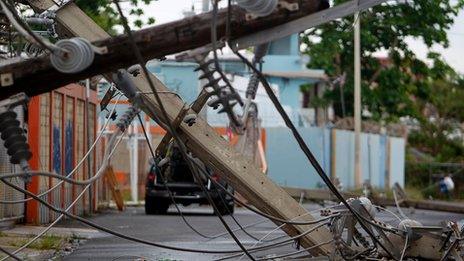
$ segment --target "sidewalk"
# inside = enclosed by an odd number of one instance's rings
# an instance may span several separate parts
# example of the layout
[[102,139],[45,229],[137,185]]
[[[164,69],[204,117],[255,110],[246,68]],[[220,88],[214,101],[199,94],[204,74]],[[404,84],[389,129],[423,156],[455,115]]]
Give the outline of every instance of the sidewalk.
[[[30,260],[46,260],[58,256],[67,255],[77,248],[82,241],[103,236],[103,233],[93,229],[75,228],[53,227],[49,232],[29,246],[29,247],[18,254],[19,258]],[[0,232],[0,246],[10,252],[12,252],[23,245],[46,228],[45,226],[32,226],[16,225],[15,227],[1,231]],[[0,257],[2,258],[6,255],[0,252]]]

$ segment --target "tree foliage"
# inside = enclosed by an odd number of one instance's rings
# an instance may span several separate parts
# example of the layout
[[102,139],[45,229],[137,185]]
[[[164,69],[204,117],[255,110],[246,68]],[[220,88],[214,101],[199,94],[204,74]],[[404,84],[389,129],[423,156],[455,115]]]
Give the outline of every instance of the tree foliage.
[[[403,116],[418,116],[418,112],[414,98],[418,97],[425,99],[431,95],[431,70],[424,61],[419,60],[405,41],[410,37],[421,39],[428,47],[437,44],[447,47],[449,43],[446,32],[453,23],[457,13],[463,5],[464,1],[414,0],[416,1],[403,1],[399,3],[379,5],[362,13],[360,17],[361,21],[362,75],[362,101],[365,108],[372,113],[372,119],[380,121],[394,121]],[[341,92],[344,96],[347,116],[353,115],[353,31],[354,17],[347,17],[320,26],[304,33],[302,40],[306,46],[305,51],[311,58],[308,68],[323,68],[329,77],[336,78],[346,73],[347,77],[342,93],[337,87],[326,93],[325,98],[333,104],[337,116],[342,116]],[[387,59],[379,59],[374,54],[382,51],[387,54]],[[335,5],[346,1],[334,0]],[[440,57],[431,57],[437,61]]]
[[[104,29],[111,34],[115,34],[115,30],[114,27],[119,24],[118,14],[112,4],[112,0],[76,0],[75,3],[81,8],[100,26]],[[147,18],[145,22],[140,18],[145,14],[141,5],[144,4],[146,5],[157,0],[130,0],[129,2],[130,8],[129,15],[133,16],[138,18],[133,21],[135,27],[140,28],[145,25],[150,25],[155,23],[155,19],[152,17]]]
[[[430,51],[426,62],[418,59],[406,41],[412,38],[422,41],[429,49],[435,44],[448,47],[449,43],[446,31],[451,27],[458,12],[464,5],[464,0],[416,0],[412,1],[396,1],[390,4],[383,4],[362,12],[360,16],[361,26],[362,99],[363,109],[371,114],[370,118],[383,123],[396,122],[401,118],[409,119],[411,125],[417,125],[416,130],[411,133],[409,143],[443,161],[450,160],[458,160],[464,152],[461,135],[462,131],[461,124],[464,119],[464,80],[445,62],[439,54]],[[334,84],[325,94],[320,104],[332,104],[337,117],[353,116],[353,112],[354,66],[353,26],[356,18],[347,17],[320,26],[305,32],[302,37],[304,52],[310,56],[309,68],[323,68],[331,80],[338,79],[345,74],[347,79],[340,84]],[[346,0],[334,0],[334,4],[340,4]]]
[[[437,161],[454,161],[456,162],[464,160],[463,132],[464,112],[464,78],[454,72],[451,68],[439,61],[432,68],[432,74],[435,78],[431,84],[432,93],[427,100],[423,100],[417,99],[417,107],[421,110],[421,115],[417,118],[420,128],[411,132],[409,138],[409,144],[430,155],[434,156]],[[441,75],[434,75],[437,73]]]

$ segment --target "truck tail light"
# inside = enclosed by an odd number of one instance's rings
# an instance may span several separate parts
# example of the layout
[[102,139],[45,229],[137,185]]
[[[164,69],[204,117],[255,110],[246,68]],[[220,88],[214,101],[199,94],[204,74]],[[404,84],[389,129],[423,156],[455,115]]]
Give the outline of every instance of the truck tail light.
[[148,181],[152,184],[156,184],[157,176],[156,178],[156,173],[152,172],[149,172],[148,176],[147,177]]

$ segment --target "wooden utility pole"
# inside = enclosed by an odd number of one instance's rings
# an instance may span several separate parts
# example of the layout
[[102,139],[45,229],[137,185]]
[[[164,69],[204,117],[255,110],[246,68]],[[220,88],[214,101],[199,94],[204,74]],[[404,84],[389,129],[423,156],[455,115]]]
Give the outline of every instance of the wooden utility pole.
[[[313,217],[281,188],[275,184],[247,159],[230,147],[227,141],[202,119],[198,118],[193,126],[183,123],[180,126],[178,131],[181,138],[191,152],[216,171],[224,178],[242,195],[252,204],[260,210],[277,217],[290,220],[297,217],[301,221],[313,221]],[[94,23],[74,3],[70,3],[60,9],[57,14],[59,22],[74,35],[84,36],[91,41],[96,41],[109,36]],[[181,99],[166,92],[167,88],[154,76],[150,76],[161,96],[170,121],[172,122],[182,110],[184,104]],[[330,232],[326,228],[322,227],[311,233],[300,238],[299,242],[304,248],[332,240]],[[160,105],[156,103],[152,95],[142,95],[141,108],[152,119],[161,114]],[[287,225],[282,228],[287,234],[294,236],[302,233],[314,226],[308,225]],[[132,78],[139,91],[143,93],[152,92],[143,74]],[[333,245],[327,244],[310,250],[311,253],[316,255],[320,254],[329,255],[333,250]],[[54,4],[51,0],[29,0],[30,4],[36,7],[48,8]],[[74,16],[69,22],[64,18]],[[317,1],[311,1],[315,6]]]
[[360,42],[360,12],[356,12],[354,19],[355,19],[354,36],[354,121],[355,143],[355,167],[354,171],[355,177],[355,188],[362,188],[362,177],[361,154],[361,64],[360,57],[361,53]]
[[[29,96],[34,96],[89,77],[112,72],[121,68],[126,68],[138,62],[133,54],[126,35],[111,37],[107,34],[98,33],[99,38],[90,39],[83,28],[89,28],[93,22],[90,18],[85,21],[77,21],[79,12],[70,5],[66,3],[66,10],[72,10],[64,17],[60,13],[64,14],[63,7],[57,11],[58,21],[70,32],[69,36],[76,35],[82,36],[90,41],[96,46],[106,48],[107,52],[102,54],[97,54],[91,65],[82,72],[71,74],[61,73],[54,69],[48,56],[28,59],[19,62],[3,63],[0,67],[0,76],[8,81],[2,81],[1,85],[0,99],[4,99],[18,92],[25,92]],[[140,49],[143,56],[147,59],[163,58],[164,56],[204,46],[210,43],[212,14],[210,12],[189,17],[176,21],[151,27],[133,32],[134,39]],[[291,12],[285,9],[281,9],[269,16],[256,19],[248,19],[245,11],[234,4],[231,8],[231,18],[230,35],[231,39],[237,39],[302,17],[309,14],[317,12],[324,7],[320,4],[325,0],[288,0],[299,2],[299,10]],[[217,25],[217,31],[218,39],[225,38],[227,22],[227,9],[221,9],[218,14]],[[68,24],[81,24],[82,28],[69,28]],[[39,0],[29,2],[40,2]]]

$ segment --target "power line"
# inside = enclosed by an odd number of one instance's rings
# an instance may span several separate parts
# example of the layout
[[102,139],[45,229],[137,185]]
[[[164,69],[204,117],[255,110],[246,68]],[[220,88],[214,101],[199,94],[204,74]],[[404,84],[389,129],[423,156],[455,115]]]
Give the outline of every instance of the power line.
[[263,74],[252,64],[242,55],[236,50],[232,49],[233,51],[252,71],[257,74],[267,93],[269,97],[273,103],[279,113],[284,120],[287,126],[291,131],[297,142],[307,158],[318,174],[324,182],[332,192],[343,204],[352,214],[359,222],[362,228],[366,231],[373,241],[380,245],[382,249],[384,249],[387,254],[396,260],[397,258],[391,253],[389,249],[384,246],[380,241],[366,225],[363,221],[360,214],[355,211],[351,206],[344,198],[328,177],[318,162],[294,125],[273,92],[272,89]]
[[[173,246],[166,245],[127,235],[97,224],[89,220],[73,214],[67,212],[57,207],[52,205],[46,201],[38,197],[33,193],[26,190],[9,182],[5,179],[0,177],[0,180],[9,186],[33,198],[53,211],[64,215],[68,217],[76,220],[91,227],[95,228],[102,231],[127,240],[152,246],[176,251],[210,254],[223,254],[242,253],[244,250],[212,250],[192,249]],[[277,242],[272,244],[254,248],[250,249],[252,251],[265,249],[277,246],[278,245],[284,244],[294,240],[301,236],[312,232],[314,228],[312,228],[301,235],[281,242]],[[320,222],[327,220],[333,217],[334,216],[322,218],[317,221]]]
[[[201,182],[195,168],[193,166],[188,159],[187,152],[185,145],[183,144],[176,131],[172,126],[167,113],[163,104],[150,77],[150,73],[146,67],[146,62],[142,56],[140,51],[138,47],[133,38],[132,33],[128,25],[127,20],[123,13],[121,8],[117,0],[113,0],[113,2],[116,6],[118,10],[125,31],[128,36],[131,45],[134,53],[140,65],[149,85],[152,90],[156,100],[161,110],[164,121],[167,125],[167,130],[173,137],[180,148],[180,150],[184,158],[188,163],[190,169],[194,177],[197,182]],[[250,255],[247,250],[236,236],[232,231],[226,222],[221,215],[217,215],[223,225],[230,234],[239,247],[249,256],[251,260],[254,260],[253,256]],[[209,194],[203,186],[199,184],[206,196],[208,201],[213,207],[216,213],[219,213],[217,207]]]
[[[171,191],[167,185],[167,181],[161,171],[158,167],[156,163],[155,162],[154,166],[158,171],[159,174],[162,175],[163,183],[164,186],[167,191],[170,198],[176,209],[180,215],[185,224],[194,232],[200,236],[204,238],[208,238],[210,239],[214,237],[207,235],[206,235],[201,232],[194,227],[186,218],[183,213],[183,212],[178,206]],[[137,115],[137,116],[143,131],[146,142],[148,146],[153,159],[155,161],[156,157],[147,133],[145,129],[144,124],[140,116],[140,114]]]

